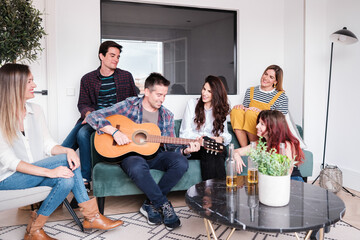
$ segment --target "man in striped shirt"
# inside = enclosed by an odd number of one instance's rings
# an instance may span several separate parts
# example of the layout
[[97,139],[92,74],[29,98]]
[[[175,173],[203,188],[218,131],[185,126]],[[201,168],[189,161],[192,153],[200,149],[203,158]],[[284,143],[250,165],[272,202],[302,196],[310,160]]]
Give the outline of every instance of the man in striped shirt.
[[[75,150],[79,147],[81,166],[81,170],[85,185],[90,191],[91,172],[90,137],[94,130],[91,126],[86,123],[85,117],[93,111],[111,106],[114,104],[132,96],[137,96],[136,87],[131,73],[127,71],[117,68],[120,56],[122,50],[122,46],[112,41],[104,41],[99,48],[99,57],[101,64],[99,68],[84,75],[81,80],[80,87],[80,93],[78,103],[78,109],[81,115],[75,126],[62,144],[62,146],[71,148]],[[74,198],[71,204],[74,208],[78,206]]]

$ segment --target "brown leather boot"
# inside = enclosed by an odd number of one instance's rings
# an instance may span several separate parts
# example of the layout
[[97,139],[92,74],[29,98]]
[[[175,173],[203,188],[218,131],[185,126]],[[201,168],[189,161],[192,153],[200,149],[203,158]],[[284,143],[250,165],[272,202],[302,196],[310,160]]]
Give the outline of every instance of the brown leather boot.
[[104,216],[99,212],[96,200],[96,198],[92,199],[82,203],[79,203],[80,211],[82,212],[84,216],[83,227],[86,229],[91,229],[95,228],[96,229],[107,230],[112,229],[119,226],[123,224],[123,220],[112,220]]
[[29,222],[26,229],[26,233],[29,233],[32,225],[35,220],[37,216],[37,215],[36,211],[31,211]]
[[38,215],[34,210],[31,214],[30,221],[26,229],[26,234],[25,232],[24,240],[57,240],[54,238],[52,238],[46,234],[42,227],[43,227],[46,222],[48,218],[48,216]]

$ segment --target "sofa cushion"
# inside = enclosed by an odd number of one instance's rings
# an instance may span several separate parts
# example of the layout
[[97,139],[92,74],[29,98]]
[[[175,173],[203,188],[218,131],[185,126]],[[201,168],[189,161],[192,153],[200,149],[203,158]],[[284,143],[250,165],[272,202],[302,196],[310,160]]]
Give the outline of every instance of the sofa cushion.
[[[119,165],[100,162],[93,167],[93,193],[95,197],[118,196],[129,195],[142,194],[142,192],[127,175],[122,169]],[[189,163],[189,168],[188,170],[177,184],[171,191],[183,190],[187,190],[191,186],[201,181],[200,164],[199,160],[190,160]],[[159,182],[164,173],[164,172],[155,169],[151,169],[150,172],[152,176],[157,183]]]
[[[91,137],[91,150],[93,171],[93,193],[95,197],[117,196],[130,195],[141,194],[143,193],[133,182],[122,169],[118,164],[111,164],[106,162],[107,158],[99,155],[95,149],[93,141],[95,133]],[[200,166],[200,160],[189,160],[189,167],[187,171],[178,183],[173,187],[172,191],[186,190],[193,185],[202,181],[201,177]],[[162,171],[151,169],[150,172],[156,182],[159,182],[164,173]]]

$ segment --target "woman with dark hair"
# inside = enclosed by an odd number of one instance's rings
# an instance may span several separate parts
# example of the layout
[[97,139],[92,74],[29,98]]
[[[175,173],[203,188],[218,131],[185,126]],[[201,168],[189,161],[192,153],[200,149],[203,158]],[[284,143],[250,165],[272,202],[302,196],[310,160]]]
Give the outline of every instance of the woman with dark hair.
[[[292,134],[288,126],[284,115],[280,112],[276,110],[265,110],[260,112],[257,118],[257,123],[256,128],[258,137],[263,137],[266,142],[267,150],[271,150],[273,147],[278,153],[280,150],[280,143],[285,143],[285,153],[290,159],[294,159],[296,163],[292,170],[291,178],[299,181],[303,181],[301,174],[297,167],[302,163],[304,158],[304,154],[300,147],[300,143],[298,139]],[[235,150],[235,155],[239,154],[241,156],[246,155],[250,150],[250,145],[243,147]],[[241,159],[236,156],[235,158],[238,171],[239,172],[241,171],[243,163]]]
[[[197,99],[190,99],[187,104],[183,117],[180,129],[180,138],[197,139],[206,136],[212,138],[217,142],[227,145],[231,142],[231,136],[228,132],[226,118],[230,110],[226,90],[221,80],[217,77],[209,75],[205,80],[201,93],[201,98]],[[226,156],[226,152],[217,155],[209,153],[202,147],[199,152],[192,153],[190,159],[201,159],[201,163],[202,179],[205,180],[213,178],[221,179],[225,179],[226,176],[224,163]]]
[[259,86],[248,88],[245,95],[242,105],[235,105],[230,114],[231,123],[232,127],[241,147],[247,146],[250,141],[256,141],[258,138],[256,134],[256,120],[259,113],[263,110],[278,110],[284,114],[288,114],[288,99],[282,86],[283,82],[283,71],[278,65],[270,65],[263,72]]
[[0,185],[0,190],[8,190],[25,189],[40,186],[50,186],[52,190],[42,204],[37,212],[32,212],[30,221],[26,229],[24,239],[55,239],[48,236],[42,228],[49,217],[68,195],[72,191],[81,208],[84,218],[83,226],[87,229],[93,228],[106,230],[111,229],[124,223],[120,220],[113,221],[100,214],[96,202],[96,197],[90,200],[84,185],[80,169],[80,160],[73,149],[60,146],[52,139],[46,126],[44,115],[40,106],[26,101],[33,98],[36,85],[28,66],[19,64],[6,64],[0,68]]

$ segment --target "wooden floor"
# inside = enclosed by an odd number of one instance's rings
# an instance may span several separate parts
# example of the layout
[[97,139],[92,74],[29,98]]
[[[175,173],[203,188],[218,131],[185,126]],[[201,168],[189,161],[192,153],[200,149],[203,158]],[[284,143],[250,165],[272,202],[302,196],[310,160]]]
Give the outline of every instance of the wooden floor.
[[[105,215],[108,215],[121,213],[134,212],[138,211],[142,204],[145,198],[145,195],[131,195],[133,196],[113,197],[107,197],[105,203]],[[354,197],[344,191],[340,191],[337,195],[345,202],[346,208],[346,212],[343,220],[348,223],[360,229],[360,192],[352,191],[354,190],[348,189],[359,197]],[[15,225],[26,224],[28,221],[30,210],[11,209],[6,211],[1,212],[0,217],[0,227],[5,226],[11,226]],[[174,207],[185,206],[185,191],[180,191],[178,192],[171,192],[168,197],[172,203]],[[69,213],[64,206],[60,207],[50,216],[49,221],[54,221],[66,219],[72,219]],[[81,212],[80,214],[77,210],[76,213],[81,217]],[[72,196],[69,196],[68,199],[70,200]]]

